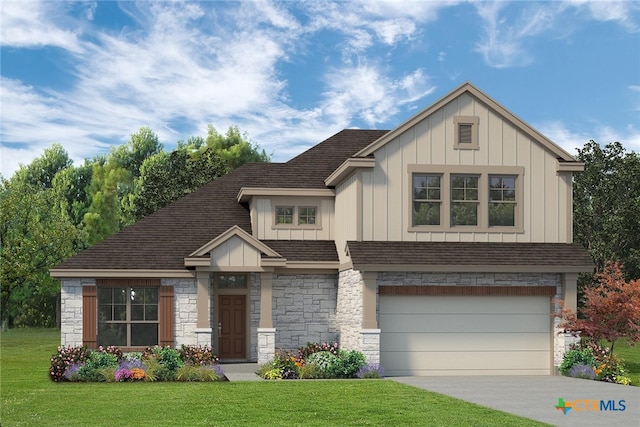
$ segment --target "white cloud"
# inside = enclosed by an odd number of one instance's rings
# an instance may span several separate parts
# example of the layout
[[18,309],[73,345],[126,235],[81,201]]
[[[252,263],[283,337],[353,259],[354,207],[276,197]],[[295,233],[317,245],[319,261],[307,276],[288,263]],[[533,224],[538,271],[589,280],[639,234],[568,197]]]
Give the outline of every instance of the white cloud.
[[327,84],[329,89],[324,95],[325,99],[323,111],[332,116],[340,117],[348,123],[352,120],[351,116],[355,113],[370,126],[374,127],[381,123],[387,122],[389,118],[397,113],[400,105],[413,102],[432,92],[434,88],[429,84],[429,80],[422,70],[418,70],[397,80],[392,80],[385,76],[378,68],[368,65],[361,65],[354,67],[348,67],[338,70],[328,76]]
[[614,129],[607,125],[597,124],[593,124],[589,130],[583,130],[577,131],[568,128],[566,124],[558,121],[541,123],[536,126],[538,130],[554,142],[559,145],[572,155],[576,156],[578,148],[582,149],[587,142],[593,140],[601,145],[605,145],[612,142],[620,142],[627,150],[632,151],[640,152],[640,129],[632,125],[627,126],[625,129]]
[[[82,51],[82,45],[77,36],[81,31],[78,23],[68,19],[63,14],[65,9],[64,5],[57,2],[10,1],[2,1],[0,5],[0,43],[4,46],[35,48],[47,46],[59,47],[77,53]],[[65,22],[62,27],[56,20]]]
[[614,21],[629,31],[635,32],[639,29],[637,12],[640,12],[640,4],[636,1],[603,1],[581,0],[569,0],[570,4],[580,10],[584,10],[594,19],[598,21]]
[[[474,2],[478,15],[483,20],[484,32],[475,50],[482,55],[486,64],[492,67],[501,68],[524,66],[531,64],[535,59],[526,42],[534,37],[547,36],[565,37],[577,28],[591,20],[602,21],[614,21],[630,31],[638,31],[638,12],[640,12],[640,2],[623,2],[576,0],[570,0],[566,2],[537,2],[527,3],[494,1],[496,2]],[[588,19],[577,19],[569,13],[576,11],[587,11]]]
[[[401,77],[392,77],[394,70],[382,66],[356,65],[347,57],[342,64],[333,62],[329,71],[315,70],[324,77],[325,87],[316,90],[325,95],[315,104],[298,107],[288,106],[287,81],[278,72],[279,64],[290,61],[291,53],[314,54],[305,51],[306,45],[319,31],[334,31],[340,41],[350,43],[350,49],[360,52],[372,43],[396,43],[416,30],[406,16],[410,12],[397,10],[390,21],[380,16],[377,27],[351,12],[341,15],[339,8],[347,4],[332,5],[319,13],[302,17],[304,25],[281,4],[254,2],[208,8],[209,4],[175,3],[125,3],[121,5],[136,25],[117,32],[105,32],[86,23],[85,33],[92,35],[81,43],[75,35],[69,38],[66,48],[72,51],[71,88],[64,91],[48,88],[34,88],[15,80],[3,79],[1,99],[7,113],[2,116],[1,136],[3,141],[2,174],[11,175],[20,160],[27,163],[53,142],[62,142],[74,160],[90,157],[108,148],[104,141],[120,144],[141,126],[150,126],[166,145],[192,134],[203,135],[209,122],[224,132],[229,125],[238,125],[269,152],[275,151],[275,160],[285,160],[306,146],[326,138],[327,134],[351,126],[354,121],[362,121],[370,126],[386,122],[402,106],[419,100],[433,90],[423,70],[406,70]],[[52,33],[68,34],[63,31],[69,18],[56,16],[58,28],[49,22]],[[96,9],[89,7],[81,15],[91,17]],[[328,25],[328,21],[341,16],[345,18]],[[36,28],[35,21],[24,24]]]
[[560,6],[552,3],[547,3],[528,5],[520,14],[513,18],[511,13],[504,12],[510,4],[503,2],[480,2],[475,4],[477,12],[484,24],[484,34],[476,46],[476,51],[482,54],[485,62],[490,66],[497,68],[524,66],[530,64],[534,59],[524,45],[525,40],[552,28],[555,16],[559,11]]

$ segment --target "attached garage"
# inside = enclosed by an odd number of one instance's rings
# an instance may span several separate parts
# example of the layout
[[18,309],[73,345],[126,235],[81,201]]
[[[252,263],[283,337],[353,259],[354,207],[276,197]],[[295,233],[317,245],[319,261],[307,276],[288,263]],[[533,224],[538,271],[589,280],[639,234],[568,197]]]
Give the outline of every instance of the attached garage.
[[552,287],[508,287],[391,286],[380,288],[379,312],[381,364],[388,376],[416,375],[420,376],[465,375],[551,375],[553,365],[552,338],[551,296],[556,290]]

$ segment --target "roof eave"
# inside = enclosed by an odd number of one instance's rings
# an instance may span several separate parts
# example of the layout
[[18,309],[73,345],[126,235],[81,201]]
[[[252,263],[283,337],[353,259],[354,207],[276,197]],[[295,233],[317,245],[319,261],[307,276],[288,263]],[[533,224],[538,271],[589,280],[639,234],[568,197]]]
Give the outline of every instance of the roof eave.
[[360,168],[375,168],[375,158],[365,157],[367,158],[349,158],[344,162],[330,175],[325,180],[325,184],[329,187],[334,187],[336,186],[356,170]]
[[352,262],[353,269],[361,271],[386,271],[399,272],[403,271],[420,272],[436,272],[440,273],[444,272],[483,273],[578,273],[593,271],[593,265],[573,265],[569,266],[565,265],[490,265],[462,265],[458,264],[454,265],[406,264],[373,264]]
[[166,270],[140,269],[51,269],[50,276],[57,278],[101,278],[105,277],[114,278],[191,278],[195,277],[194,272],[188,269],[174,270],[164,269]]

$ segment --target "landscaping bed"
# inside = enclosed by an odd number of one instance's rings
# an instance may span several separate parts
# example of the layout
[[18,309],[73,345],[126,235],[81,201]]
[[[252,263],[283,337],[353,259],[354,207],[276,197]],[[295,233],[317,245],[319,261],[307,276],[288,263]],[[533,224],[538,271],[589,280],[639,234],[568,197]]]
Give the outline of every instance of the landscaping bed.
[[261,366],[256,374],[265,379],[271,380],[290,379],[328,379],[351,378],[384,378],[383,368],[376,364],[367,363],[364,355],[358,351],[349,351],[339,350],[339,343],[328,343],[309,343],[295,351],[278,350],[273,360]]
[[68,381],[73,382],[113,382],[136,381],[223,381],[227,380],[216,356],[210,347],[183,345],[179,348],[163,347],[157,346],[148,348],[143,352],[133,352],[125,353],[119,348],[114,346],[102,347],[93,350],[83,346],[72,347],[60,346],[50,360],[51,364],[49,372],[50,378],[56,382]]

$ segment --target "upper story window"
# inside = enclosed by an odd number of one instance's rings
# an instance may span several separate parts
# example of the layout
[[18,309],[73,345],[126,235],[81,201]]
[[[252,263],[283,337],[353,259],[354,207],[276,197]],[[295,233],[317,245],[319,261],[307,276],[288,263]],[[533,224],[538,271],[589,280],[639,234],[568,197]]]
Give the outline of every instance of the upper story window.
[[454,124],[454,149],[479,149],[478,134],[479,118],[476,116],[454,116],[453,120]]
[[303,228],[310,227],[314,228],[318,227],[319,222],[318,217],[318,210],[317,206],[275,206],[275,226],[280,227],[285,226],[285,228],[290,227],[299,227]]
[[479,177],[470,175],[451,175],[451,226],[478,226],[479,191]]
[[413,225],[440,225],[441,202],[441,176],[436,174],[413,174]]
[[502,226],[512,227],[515,226],[515,216],[517,204],[516,195],[516,176],[509,176],[489,175],[489,227]]
[[409,231],[442,231],[523,232],[523,182],[524,168],[518,167],[409,165],[409,172],[411,187],[409,215]]
[[298,212],[298,225],[316,225],[316,207],[299,207]]
[[276,217],[275,221],[276,225],[285,224],[293,224],[294,212],[294,206],[277,206],[276,209]]

